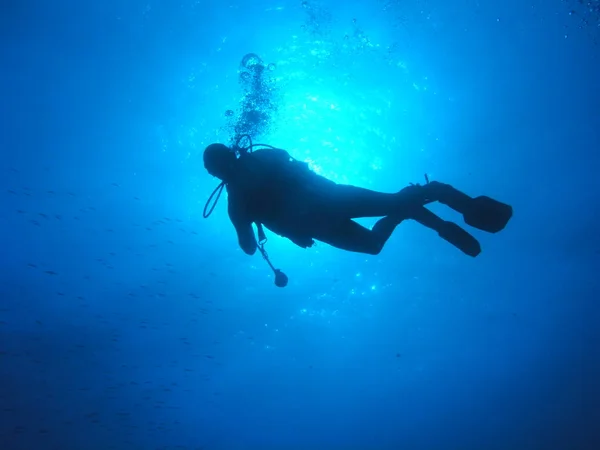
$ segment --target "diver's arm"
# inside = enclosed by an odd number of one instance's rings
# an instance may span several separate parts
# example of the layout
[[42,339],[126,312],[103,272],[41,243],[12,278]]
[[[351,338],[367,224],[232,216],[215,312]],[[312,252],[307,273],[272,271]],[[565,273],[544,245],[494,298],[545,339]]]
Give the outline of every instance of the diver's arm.
[[240,247],[247,255],[252,255],[256,252],[257,246],[256,238],[252,226],[252,222],[247,217],[247,216],[243,210],[235,201],[232,202],[230,196],[228,206],[228,211],[230,219],[236,230]]

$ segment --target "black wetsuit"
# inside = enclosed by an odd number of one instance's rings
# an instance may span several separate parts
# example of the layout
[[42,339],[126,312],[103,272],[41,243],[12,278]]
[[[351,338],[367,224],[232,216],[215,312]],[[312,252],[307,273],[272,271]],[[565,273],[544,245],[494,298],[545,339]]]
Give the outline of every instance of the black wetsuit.
[[[278,235],[288,238],[301,247],[310,247],[316,239],[345,250],[373,254],[379,253],[397,225],[406,219],[414,219],[426,226],[437,231],[439,235],[471,256],[476,256],[480,251],[479,243],[471,235],[454,223],[444,221],[424,207],[428,202],[439,201],[464,214],[467,223],[490,232],[496,232],[504,227],[512,215],[512,207],[485,197],[472,198],[448,185],[435,182],[422,186],[410,186],[397,193],[382,193],[354,186],[338,184],[311,171],[306,163],[294,159],[283,149],[267,149],[244,154],[240,157],[235,181],[227,184],[230,217],[236,227],[242,248],[248,253],[252,253],[256,247],[254,235],[250,236],[249,231],[251,223],[260,223]],[[352,220],[361,217],[382,217],[370,231]]]

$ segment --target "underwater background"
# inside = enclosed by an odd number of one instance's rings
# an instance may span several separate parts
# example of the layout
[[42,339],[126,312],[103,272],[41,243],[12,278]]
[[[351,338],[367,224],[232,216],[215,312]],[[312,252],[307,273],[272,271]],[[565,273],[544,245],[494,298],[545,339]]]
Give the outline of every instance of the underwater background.
[[[599,164],[600,134],[600,2],[548,0],[375,0],[350,2],[301,0],[7,1],[0,2],[0,450],[143,449],[272,449],[409,450],[600,449],[600,307]],[[489,195],[514,206],[513,221],[498,235],[475,234],[484,247],[481,256],[469,258],[420,225],[402,223],[379,256],[346,253],[323,244],[304,250],[269,232],[266,247],[274,263],[290,277],[287,288],[274,287],[272,272],[258,254],[250,257],[241,252],[222,197],[210,219],[203,219],[203,207],[217,183],[203,168],[201,153],[210,142],[230,143],[235,130],[252,131],[255,141],[283,148],[329,178],[389,193],[424,180],[424,174],[474,195]],[[265,68],[258,95],[253,98],[243,57],[249,54]],[[443,217],[461,222],[449,208],[433,207]]]

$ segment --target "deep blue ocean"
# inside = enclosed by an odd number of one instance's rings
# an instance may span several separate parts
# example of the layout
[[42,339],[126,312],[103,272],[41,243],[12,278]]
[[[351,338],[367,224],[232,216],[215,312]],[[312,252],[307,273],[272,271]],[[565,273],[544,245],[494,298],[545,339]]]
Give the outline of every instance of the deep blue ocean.
[[[600,1],[596,0],[304,0],[56,0],[0,0],[0,450],[600,450]],[[514,206],[514,217],[497,235],[469,229],[482,244],[482,254],[472,259],[415,222],[402,222],[379,256],[345,252],[321,243],[305,250],[268,231],[266,248],[274,265],[290,277],[287,288],[275,287],[271,270],[258,253],[250,257],[240,250],[223,195],[209,219],[203,219],[203,207],[219,181],[205,172],[201,153],[212,142],[230,143],[241,116],[251,106],[259,110],[253,141],[280,147],[331,180],[391,193],[428,178],[452,184],[472,196],[487,195]],[[260,104],[249,105],[242,59],[252,52],[266,70]],[[437,203],[430,208],[445,219],[463,224],[460,215]]]

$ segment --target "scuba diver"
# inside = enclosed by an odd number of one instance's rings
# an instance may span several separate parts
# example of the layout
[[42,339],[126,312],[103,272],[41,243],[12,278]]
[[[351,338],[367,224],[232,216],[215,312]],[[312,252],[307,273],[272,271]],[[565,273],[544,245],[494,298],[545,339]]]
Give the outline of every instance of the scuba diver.
[[[239,136],[232,148],[218,142],[207,146],[203,155],[204,166],[209,173],[222,181],[209,198],[204,210],[204,217],[208,217],[213,210],[224,187],[228,194],[228,214],[237,234],[240,247],[247,255],[253,255],[258,248],[275,274],[275,285],[282,287],[287,284],[287,277],[279,270],[273,267],[264,249],[266,237],[262,226],[304,248],[312,247],[317,240],[343,250],[374,255],[379,254],[396,227],[405,220],[413,220],[437,232],[439,236],[469,256],[476,257],[481,251],[480,244],[471,234],[453,222],[445,221],[424,206],[436,200],[462,214],[465,222],[472,227],[491,233],[501,232],[512,216],[512,207],[486,196],[471,197],[449,185],[429,180],[426,174],[424,185],[411,185],[395,193],[382,193],[350,185],[338,184],[310,170],[307,163],[292,158],[287,151],[264,144],[252,144],[250,136]],[[381,217],[370,230],[353,220],[362,217]],[[245,137],[250,144],[246,147],[238,146]],[[211,199],[218,194],[211,208],[207,212]],[[254,223],[258,230],[258,240],[253,229]],[[265,148],[252,151],[256,146]]]

